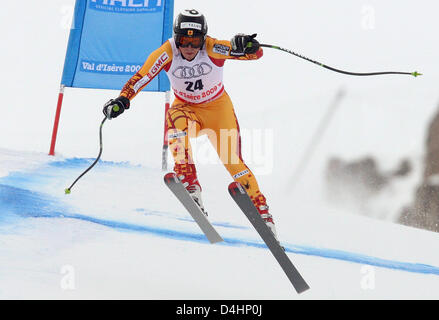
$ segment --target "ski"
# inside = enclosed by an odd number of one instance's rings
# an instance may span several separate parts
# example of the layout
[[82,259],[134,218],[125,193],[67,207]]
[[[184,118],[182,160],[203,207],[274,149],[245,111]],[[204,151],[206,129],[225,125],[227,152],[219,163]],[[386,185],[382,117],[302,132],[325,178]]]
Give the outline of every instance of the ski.
[[297,293],[302,293],[310,288],[293,264],[285,252],[283,248],[274,236],[272,232],[261,217],[259,213],[244,188],[238,182],[234,182],[229,185],[229,193],[240,208],[247,217],[251,223],[263,240],[273,255],[276,259],[290,281]]
[[206,216],[199,207],[189,194],[188,192],[176,175],[175,173],[167,173],[164,177],[164,182],[186,209],[203,232],[211,244],[223,241],[222,237],[218,233],[209,221]]

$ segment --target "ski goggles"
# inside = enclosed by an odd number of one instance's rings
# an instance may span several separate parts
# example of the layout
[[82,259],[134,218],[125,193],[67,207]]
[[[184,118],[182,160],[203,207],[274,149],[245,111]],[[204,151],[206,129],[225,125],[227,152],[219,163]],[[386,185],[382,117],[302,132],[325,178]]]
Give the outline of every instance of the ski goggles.
[[204,42],[204,38],[200,37],[191,37],[179,35],[179,36],[176,37],[176,43],[177,47],[181,47],[185,48],[189,46],[189,45],[193,47],[191,48],[200,48],[203,46]]

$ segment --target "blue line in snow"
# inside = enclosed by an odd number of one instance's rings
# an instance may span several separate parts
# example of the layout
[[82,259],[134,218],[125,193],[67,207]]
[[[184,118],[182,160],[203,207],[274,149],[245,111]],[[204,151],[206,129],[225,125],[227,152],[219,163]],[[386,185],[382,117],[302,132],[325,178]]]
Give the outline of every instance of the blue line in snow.
[[[84,170],[95,161],[95,158],[67,158],[67,159],[56,161],[49,162],[48,165],[52,167],[61,168],[65,169],[66,168],[75,168],[84,167]],[[98,165],[107,167],[112,166],[116,166],[119,168],[123,167],[124,168],[129,168],[142,167],[139,165],[134,165],[128,162],[118,162],[99,160]]]
[[[135,224],[96,218],[87,215],[66,213],[66,208],[60,207],[59,203],[40,193],[0,184],[0,203],[1,217],[7,217],[9,223],[12,216],[19,217],[40,217],[63,218],[71,218],[94,223],[122,231],[130,231],[151,234],[157,236],[178,240],[190,241],[202,243],[208,243],[204,235],[200,233],[195,233]],[[410,272],[426,274],[432,274],[439,275],[439,268],[434,266],[424,264],[394,261],[345,251],[287,244],[289,245],[285,245],[286,252],[340,260],[345,261]],[[258,248],[266,248],[265,244],[261,242],[245,240],[241,240],[236,238],[227,238],[219,245],[234,246],[246,246]]]
[[[176,215],[172,215],[168,212],[148,211],[146,209],[142,208],[138,208],[134,211],[140,212],[146,215],[163,217],[167,217],[167,218],[171,217],[176,220],[188,222],[192,222],[194,221],[190,216],[186,217],[181,217]],[[234,229],[241,229],[245,230],[249,229],[248,227],[236,225],[226,222],[213,222],[212,225]]]
[[431,265],[417,263],[403,262],[379,258],[356,253],[348,252],[340,250],[324,248],[320,248],[305,246],[293,245],[284,246],[287,252],[307,255],[340,260],[350,262],[397,270],[418,273],[439,275],[439,268]]

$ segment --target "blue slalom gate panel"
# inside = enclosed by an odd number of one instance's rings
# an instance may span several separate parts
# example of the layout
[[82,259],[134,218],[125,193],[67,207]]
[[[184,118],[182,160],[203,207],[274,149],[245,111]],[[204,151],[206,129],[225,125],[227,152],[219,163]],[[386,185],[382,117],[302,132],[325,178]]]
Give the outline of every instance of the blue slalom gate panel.
[[[150,53],[172,36],[174,0],[77,0],[68,45],[61,84],[67,87],[110,89],[120,90],[129,78],[139,70]],[[143,90],[164,92],[170,89],[169,81],[165,74],[160,74]]]

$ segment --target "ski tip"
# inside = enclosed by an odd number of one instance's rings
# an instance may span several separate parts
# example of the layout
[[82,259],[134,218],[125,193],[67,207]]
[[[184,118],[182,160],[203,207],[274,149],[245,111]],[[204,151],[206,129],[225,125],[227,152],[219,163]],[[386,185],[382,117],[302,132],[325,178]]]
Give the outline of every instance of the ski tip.
[[70,188],[67,188],[64,190],[65,194],[70,194],[71,192]]
[[411,74],[415,77],[422,76],[423,74],[416,71]]
[[222,237],[218,235],[219,236],[213,239],[209,239],[207,240],[211,243],[209,244],[214,244],[219,243],[224,241]]
[[302,287],[298,288],[296,288],[296,292],[299,294],[300,294],[310,289],[311,288],[307,285],[309,284],[304,283],[304,285]]

